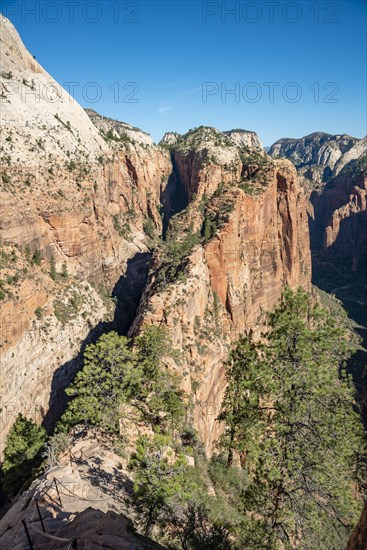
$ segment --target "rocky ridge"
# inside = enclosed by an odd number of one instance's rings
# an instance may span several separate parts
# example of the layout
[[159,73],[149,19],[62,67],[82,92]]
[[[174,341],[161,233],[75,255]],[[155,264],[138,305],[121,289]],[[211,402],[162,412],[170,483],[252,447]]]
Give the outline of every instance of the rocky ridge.
[[222,132],[226,135],[237,145],[241,147],[245,147],[256,148],[262,149],[263,147],[261,142],[258,136],[255,132],[241,129],[231,129],[233,130]]
[[273,144],[268,153],[275,158],[280,157],[285,157],[291,160],[295,165],[300,173],[311,183],[313,187],[319,185],[337,175],[346,163],[353,159],[357,159],[366,149],[366,139],[360,140],[347,135],[333,135],[321,132],[316,132],[299,139],[282,138]]
[[210,226],[210,235],[200,244],[195,244],[174,268],[164,252],[153,260],[150,278],[143,296],[130,334],[135,334],[144,323],[166,325],[173,336],[175,346],[183,352],[180,365],[172,365],[183,376],[185,392],[194,396],[194,423],[209,455],[220,430],[217,420],[225,384],[223,364],[231,344],[242,332],[259,334],[267,311],[277,302],[284,284],[294,287],[302,285],[308,289],[310,282],[310,257],[305,199],[294,168],[289,161],[272,161],[263,150],[241,148],[228,144],[227,139],[213,129],[201,128],[182,136],[170,150],[177,175],[190,204],[170,219],[166,240],[184,243]]
[[[4,419],[0,432],[1,451],[8,428],[21,410],[33,411],[31,417],[39,419],[47,414],[50,394],[55,390],[54,374],[60,367],[65,383],[74,375],[80,345],[106,318],[106,298],[124,275],[128,265],[135,257],[148,252],[145,228],[147,221],[159,234],[162,225],[159,210],[162,179],[168,179],[171,164],[168,152],[157,147],[131,140],[124,142],[103,137],[85,112],[42,68],[27,51],[15,29],[7,19],[1,17],[1,146],[0,206],[1,210],[1,345],[2,357],[1,402]],[[78,291],[82,281],[88,283],[88,297]],[[58,100],[50,101],[44,91],[54,90]],[[36,394],[38,410],[28,405]]]
[[[74,435],[67,453],[61,456],[57,464],[53,465],[26,490],[0,521],[0,542],[3,548],[11,547],[15,550],[21,550],[28,544],[22,521],[27,521],[28,530],[33,543],[38,549],[65,548],[74,537],[77,539],[77,547],[82,549],[99,548],[114,548],[124,550],[160,550],[162,546],[148,538],[138,534],[127,514],[131,515],[131,511],[127,506],[131,489],[131,480],[120,456],[115,453],[107,441],[100,439],[101,435],[81,431]],[[42,535],[42,526],[37,512],[36,501],[37,501],[45,530],[48,536]],[[57,537],[62,540],[53,539]]]
[[[18,413],[27,411],[32,418],[51,422],[57,413],[50,411],[77,369],[80,346],[103,330],[107,306],[106,298],[112,289],[130,293],[132,286],[124,284],[135,260],[149,254],[149,248],[165,231],[181,242],[183,235],[204,239],[203,224],[207,223],[209,234],[201,244],[182,253],[177,269],[187,283],[164,280],[165,247],[158,246],[159,251],[153,261],[151,280],[146,289],[132,333],[148,322],[165,323],[175,334],[175,344],[183,351],[184,363],[179,367],[187,393],[198,391],[194,420],[209,453],[216,436],[215,417],[224,387],[224,361],[230,344],[239,332],[254,330],[267,309],[271,309],[279,297],[283,284],[308,286],[310,281],[308,236],[301,190],[291,163],[273,161],[264,151],[255,133],[239,130],[223,132],[207,127],[197,128],[182,136],[173,134],[165,144],[157,147],[143,132],[90,111],[86,112],[62,92],[56,108],[51,102],[23,102],[18,113],[21,94],[5,97],[2,158],[1,221],[3,283],[2,290],[5,306],[2,310],[2,351],[6,366],[2,379],[1,398],[6,417],[1,434],[3,447],[6,434]],[[3,18],[2,51],[7,71],[0,76],[5,87],[15,78],[18,86],[28,87],[35,75],[53,85],[58,86],[30,56],[12,25]],[[17,149],[38,162],[36,176],[23,156],[15,157]],[[35,147],[32,136],[42,132],[48,137]],[[215,330],[212,343],[204,334],[209,327]],[[202,414],[202,403],[211,410],[211,418]],[[37,395],[37,412],[31,405],[31,395]],[[84,132],[89,135],[85,139],[89,153],[84,152]],[[39,95],[42,90],[36,86],[30,93]],[[139,287],[132,301],[139,302]],[[78,290],[83,281],[87,285],[82,293]],[[85,299],[90,283],[95,287]],[[24,120],[32,121],[32,126],[24,126]],[[118,313],[124,315],[123,301]],[[37,338],[31,336],[36,326]]]
[[102,116],[92,109],[86,109],[86,112],[96,128],[100,131],[102,137],[107,135],[110,130],[110,139],[114,141],[122,140],[136,142],[141,145],[150,146],[154,144],[153,140],[150,135],[143,131],[126,123]]

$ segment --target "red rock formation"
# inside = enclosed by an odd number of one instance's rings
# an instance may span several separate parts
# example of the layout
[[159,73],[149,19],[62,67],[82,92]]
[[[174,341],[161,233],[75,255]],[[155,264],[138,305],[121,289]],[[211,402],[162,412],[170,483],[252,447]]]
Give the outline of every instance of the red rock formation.
[[[283,285],[310,287],[310,258],[306,203],[302,190],[299,185],[295,168],[289,161],[277,161],[263,177],[261,188],[258,194],[248,194],[234,185],[211,202],[211,208],[221,209],[229,199],[233,205],[227,220],[208,244],[196,247],[188,259],[185,281],[169,284],[163,289],[156,289],[156,276],[154,272],[141,304],[132,332],[137,332],[143,323],[164,324],[169,328],[176,346],[183,351],[181,364],[171,366],[180,372],[187,394],[194,394],[194,424],[209,454],[221,430],[217,419],[225,386],[225,362],[231,343],[242,333],[251,331],[258,335],[266,313],[278,302]],[[193,231],[201,226],[202,220],[198,211],[199,199],[210,190],[212,194],[223,181],[230,181],[230,173],[222,166],[203,165],[193,152],[187,154],[188,165],[185,164],[185,156],[181,154],[178,170],[189,194],[191,188],[197,197],[179,218],[181,228],[191,226]],[[241,164],[231,169],[231,173],[241,174]]]
[[324,261],[341,261],[346,265],[350,265],[354,271],[362,266],[367,248],[367,182],[366,171],[364,167],[365,158],[347,166],[338,176],[329,182],[320,194],[314,193],[311,197],[314,207],[314,232],[313,247],[319,250],[320,259]]
[[[2,352],[0,390],[2,417],[0,433],[0,453],[3,449],[7,431],[20,411],[39,421],[48,414],[51,399],[70,379],[75,371],[74,357],[78,354],[81,343],[106,316],[106,308],[101,297],[88,283],[111,290],[125,271],[129,259],[147,250],[144,224],[149,217],[157,231],[161,232],[161,221],[158,210],[163,177],[166,181],[171,169],[169,153],[152,144],[133,140],[135,130],[125,142],[106,142],[83,109],[49,76],[27,51],[12,24],[1,15],[1,130],[0,178],[1,282],[0,343]],[[68,277],[50,277],[51,266],[54,262],[56,273],[67,272]],[[57,90],[55,101],[50,101],[44,92],[49,89]],[[61,300],[67,315],[61,314],[57,300]]]
[[284,284],[292,286],[309,285],[310,261],[304,197],[297,185],[297,177],[289,162],[275,167],[269,177],[267,190],[259,196],[246,195],[242,192],[237,198],[234,210],[231,214],[229,223],[223,228],[218,237],[208,244],[205,251],[211,279],[212,289],[216,292],[229,313],[237,331],[242,332],[253,325],[260,314],[261,310],[269,310],[278,299]]
[[[56,369],[73,358],[77,353],[79,343],[107,314],[98,295],[91,289],[90,305],[100,303],[84,320],[79,317],[78,331],[67,338],[54,315],[53,301],[58,294],[62,295],[64,286],[73,282],[74,277],[111,290],[125,271],[129,259],[139,253],[147,251],[144,229],[145,220],[149,217],[160,233],[161,223],[158,211],[162,175],[167,179],[170,169],[169,155],[155,147],[145,149],[132,144],[118,154],[116,160],[102,167],[88,165],[88,174],[82,183],[61,168],[52,179],[39,173],[36,183],[29,188],[24,182],[30,176],[24,176],[25,166],[6,168],[6,174],[11,176],[11,183],[1,188],[1,237],[4,255],[15,253],[16,262],[3,261],[1,278],[5,283],[5,295],[0,312],[2,357],[1,398],[3,410],[13,410],[10,416],[7,412],[2,427],[1,438],[3,442],[8,429],[18,412],[32,411],[32,395],[37,395],[37,403],[43,415],[47,413],[53,376]],[[54,328],[52,347],[43,338],[31,339],[34,324],[51,323]],[[60,278],[55,286],[49,274],[52,258],[59,274],[65,265],[69,278],[66,282]],[[40,257],[40,267],[32,262],[32,257],[36,252]],[[46,313],[41,320],[37,320],[35,312],[43,309]],[[28,416],[39,419],[41,415],[32,413]],[[134,167],[134,179],[129,175]],[[71,369],[66,381],[75,370]]]
[[[89,282],[111,288],[124,273],[129,259],[147,250],[143,229],[148,217],[159,234],[162,226],[158,210],[161,194],[172,170],[169,152],[148,142],[146,136],[130,127],[90,113],[103,135],[92,125],[89,117],[29,55],[10,22],[2,18],[2,65],[1,84],[5,94],[2,131],[4,147],[1,158],[1,231],[4,253],[4,301],[0,321],[7,329],[2,341],[3,361],[1,396],[5,417],[0,434],[3,446],[7,432],[19,411],[39,420],[47,414],[52,399],[75,372],[74,358],[91,329],[105,318],[106,309],[98,293],[89,286]],[[217,417],[225,384],[223,364],[232,341],[243,331],[258,331],[265,312],[275,305],[284,284],[309,286],[310,282],[310,264],[305,202],[293,167],[288,161],[272,163],[263,150],[248,147],[259,144],[256,135],[238,131],[225,134],[210,128],[199,128],[176,140],[173,153],[175,176],[190,206],[173,220],[184,231],[200,231],[203,221],[201,206],[206,203],[220,220],[220,228],[206,247],[198,246],[188,259],[187,282],[170,285],[161,293],[154,289],[154,275],[144,297],[134,331],[144,322],[164,323],[172,329],[176,345],[184,351],[184,363],[179,367],[187,394],[195,393],[195,423],[209,452],[218,433]],[[54,85],[58,88],[57,107],[43,96],[44,86]],[[55,277],[53,263],[58,274],[66,267],[69,278]],[[36,396],[37,410],[33,410],[32,396]],[[116,139],[108,140],[110,128]],[[126,130],[128,139],[120,138]]]

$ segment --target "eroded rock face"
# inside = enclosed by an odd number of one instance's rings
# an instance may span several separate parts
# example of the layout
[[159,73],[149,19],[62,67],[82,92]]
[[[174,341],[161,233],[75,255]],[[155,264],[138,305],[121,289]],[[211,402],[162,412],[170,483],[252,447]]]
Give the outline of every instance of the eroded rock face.
[[235,327],[240,332],[253,327],[262,310],[267,312],[279,298],[282,287],[285,283],[293,287],[300,285],[307,285],[310,272],[310,258],[308,248],[307,218],[304,197],[298,186],[296,173],[290,163],[284,162],[276,165],[268,176],[267,190],[257,198],[243,193],[238,196],[228,224],[221,230],[220,237],[212,240],[206,247],[206,255],[210,271],[212,286],[229,312]]
[[255,132],[246,130],[238,129],[223,132],[237,145],[241,147],[258,148],[262,148],[262,144],[258,136]]
[[320,194],[315,193],[310,197],[314,207],[314,217],[313,248],[319,251],[319,258],[324,261],[341,262],[350,267],[355,271],[362,267],[366,253],[367,246],[367,155],[356,161],[352,161],[341,171],[339,175],[328,183]]
[[181,135],[176,132],[166,132],[163,137],[161,141],[160,140],[160,145],[173,145],[176,143],[180,136]]
[[237,148],[216,152],[216,163],[206,164],[202,151],[210,149],[210,142],[196,150],[181,146],[173,155],[182,184],[192,200],[184,212],[171,220],[171,230],[197,231],[203,224],[201,209],[203,197],[211,197],[207,210],[222,210],[231,205],[222,224],[206,245],[197,245],[186,260],[185,280],[156,286],[160,268],[160,258],[156,259],[148,286],[141,303],[131,334],[136,333],[143,324],[163,324],[170,330],[176,347],[182,351],[182,363],[170,366],[181,374],[185,391],[194,398],[193,421],[209,455],[221,431],[221,427],[217,420],[225,387],[225,362],[232,342],[242,333],[252,333],[258,338],[267,311],[271,310],[279,299],[283,285],[310,287],[310,258],[306,203],[302,190],[299,185],[295,168],[289,161],[270,162],[264,159],[267,169],[241,189],[241,174],[246,173]]
[[[22,412],[38,421],[48,417],[50,406],[57,398],[57,393],[68,383],[75,372],[76,365],[73,360],[79,353],[80,345],[106,317],[106,309],[100,294],[108,294],[125,273],[129,261],[137,255],[147,253],[145,226],[148,219],[153,230],[160,234],[162,222],[158,211],[163,180],[167,180],[171,170],[169,153],[153,145],[151,137],[117,121],[115,126],[130,137],[126,140],[111,140],[94,125],[86,113],[42,68],[27,51],[13,25],[1,15],[1,71],[0,75],[1,99],[0,205],[1,211],[1,311],[0,315],[2,360],[0,396],[3,420],[0,431],[0,453],[3,449],[6,435],[17,413]],[[92,117],[96,122],[110,126],[113,122],[94,113]],[[98,292],[88,284],[93,283]],[[87,286],[81,290],[84,280]]]
[[273,144],[270,149],[269,154],[275,158],[280,157],[285,157],[291,160],[296,166],[298,170],[305,178],[311,182],[313,187],[321,184],[329,180],[332,176],[336,176],[348,161],[358,158],[366,148],[366,144],[365,140],[360,140],[347,135],[332,135],[321,132],[316,132],[299,139],[282,138]]
[[103,116],[91,109],[86,109],[87,114],[93,123],[104,136],[108,135],[112,141],[128,141],[137,142],[142,145],[149,146],[154,144],[153,140],[150,135],[138,128],[132,126],[132,125]]
[[367,154],[367,137],[362,138],[364,139],[359,140],[349,149],[341,156],[335,165],[333,175],[338,175],[348,163],[354,160],[360,159]]
[[321,261],[326,263],[335,262],[345,262],[345,268],[350,266],[356,271],[364,260],[367,239],[366,212],[366,173],[367,138],[358,139],[345,135],[331,135],[318,132],[300,139],[282,139],[273,144],[269,153],[274,157],[284,156],[294,162],[310,198],[311,206],[309,210],[310,216],[311,244],[315,254],[315,262]]
[[228,131],[221,132],[213,128],[203,127],[199,128],[196,128],[185,135],[178,134],[177,132],[166,132],[159,144],[173,146],[182,138],[187,139],[188,134],[194,133],[198,130],[208,131],[211,133],[215,133],[219,136],[222,135],[228,137],[231,144],[243,148],[257,148],[262,149],[263,147],[257,134],[252,131],[240,129],[235,129]]
[[251,162],[247,157],[252,158],[254,172],[257,165],[263,161],[267,156],[261,145],[256,133],[236,130],[232,132],[221,132],[217,129],[203,126],[195,129],[180,137],[171,149],[173,164],[189,201],[201,199],[205,196],[210,197],[220,186],[224,186],[233,182],[239,182],[244,175],[244,157],[246,157],[246,168],[251,168]]
[[[131,289],[134,285],[122,284],[130,265],[136,269],[146,263],[147,246],[146,233],[153,237],[167,231],[180,240],[185,233],[202,233],[204,219],[213,214],[218,224],[204,245],[194,247],[186,259],[186,280],[158,290],[154,283],[162,273],[159,256],[154,259],[150,279],[131,332],[135,334],[144,323],[162,323],[169,326],[177,347],[183,351],[183,364],[171,366],[180,370],[184,389],[194,396],[194,422],[209,453],[220,430],[216,419],[225,385],[223,365],[232,342],[243,332],[259,332],[265,312],[273,308],[284,284],[309,286],[310,280],[309,252],[305,201],[294,169],[288,161],[273,162],[265,153],[255,133],[242,130],[223,132],[202,126],[183,136],[169,134],[163,147],[155,146],[147,134],[126,124],[84,110],[62,90],[28,53],[12,25],[2,17],[2,63],[1,83],[4,94],[1,167],[1,224],[3,277],[1,319],[3,330],[1,342],[5,365],[1,382],[1,398],[5,419],[1,427],[2,449],[8,430],[19,411],[38,421],[51,419],[58,394],[74,375],[81,344],[103,327],[107,306],[100,291],[101,287]],[[56,88],[57,103],[42,96],[46,84]],[[167,215],[163,225],[159,211],[162,200]],[[173,207],[177,194],[182,196]]]
[[1,442],[3,450],[7,433],[19,413],[23,414],[49,427],[57,420],[64,403],[61,399],[62,390],[70,384],[80,364],[77,357],[82,344],[101,333],[100,321],[106,317],[106,307],[97,291],[88,283],[75,282],[63,287],[53,284],[45,285],[41,275],[36,287],[25,280],[19,287],[18,302],[8,301],[2,308],[2,334],[1,392],[2,402]]

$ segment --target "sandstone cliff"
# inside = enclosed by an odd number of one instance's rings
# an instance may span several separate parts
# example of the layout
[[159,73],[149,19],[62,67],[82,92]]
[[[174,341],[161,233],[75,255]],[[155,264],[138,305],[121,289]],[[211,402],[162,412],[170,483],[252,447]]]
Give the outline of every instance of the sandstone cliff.
[[337,175],[346,163],[359,157],[366,149],[366,140],[360,140],[347,135],[332,135],[321,132],[316,132],[299,139],[282,138],[273,144],[270,149],[269,154],[274,157],[285,157],[289,159],[294,163],[298,170],[314,187],[326,182],[333,176]]
[[201,128],[179,138],[171,151],[177,177],[190,205],[171,219],[166,239],[184,242],[191,236],[204,231],[209,223],[211,234],[203,244],[194,245],[190,253],[180,259],[180,264],[172,277],[172,265],[163,252],[155,258],[148,286],[144,294],[131,333],[135,334],[143,323],[163,324],[169,328],[176,346],[183,351],[181,363],[173,366],[182,375],[184,390],[194,398],[193,421],[209,455],[220,430],[217,418],[225,385],[224,364],[231,342],[244,332],[259,334],[267,311],[271,310],[279,298],[283,285],[310,287],[310,257],[305,196],[299,185],[295,168],[287,161],[273,161],[261,150],[238,147],[227,141],[229,137],[213,129]]
[[234,129],[229,131],[225,131],[224,134],[228,136],[237,146],[243,147],[258,148],[262,148],[261,142],[258,136],[255,132],[241,129]]
[[328,261],[344,261],[356,270],[364,255],[366,244],[365,238],[366,232],[366,166],[367,138],[358,139],[345,135],[333,135],[317,132],[300,139],[283,138],[272,145],[269,154],[274,157],[286,157],[295,164],[304,186],[309,194],[311,203],[310,213],[311,243],[312,247],[317,253],[315,260],[319,257]]
[[[133,333],[145,322],[165,323],[172,331],[177,346],[183,353],[183,363],[172,367],[180,370],[188,394],[195,394],[194,421],[209,453],[217,434],[216,417],[224,387],[224,361],[231,343],[242,331],[258,331],[265,312],[274,306],[284,284],[310,286],[310,263],[305,201],[294,169],[288,161],[274,162],[264,151],[256,134],[243,130],[223,132],[207,127],[196,128],[183,136],[171,134],[157,147],[147,134],[131,126],[82,109],[30,56],[12,25],[2,17],[2,108],[1,203],[2,273],[1,282],[2,363],[1,396],[4,420],[1,431],[2,448],[6,434],[19,411],[50,424],[57,415],[60,394],[75,373],[80,346],[104,329],[111,290],[124,295],[115,314],[122,330],[127,330],[138,302],[148,263],[150,242],[157,246],[161,232],[179,245],[187,236],[196,235],[197,244],[179,252],[179,259],[166,258],[165,245],[158,247]],[[45,96],[45,88],[57,90],[55,103]]]
[[341,171],[338,176],[332,179],[325,187],[321,193],[314,192],[311,196],[311,200],[314,206],[315,230],[313,245],[319,252],[320,258],[330,261],[341,261],[355,271],[362,267],[367,247],[367,157],[366,155],[355,161],[350,161]]
[[[42,68],[27,51],[11,23],[1,16],[1,129],[0,176],[1,282],[1,404],[3,420],[0,433],[0,453],[8,430],[19,411],[38,420],[46,417],[53,398],[68,382],[75,372],[75,360],[81,344],[106,317],[105,298],[124,275],[128,265],[137,256],[147,253],[146,225],[149,220],[151,231],[161,232],[159,209],[162,180],[167,180],[171,169],[169,153],[154,146],[149,136],[120,123],[115,124],[131,136],[127,139],[120,139],[120,134],[106,134],[94,125],[86,113]],[[96,123],[104,119],[95,113],[92,117]]]

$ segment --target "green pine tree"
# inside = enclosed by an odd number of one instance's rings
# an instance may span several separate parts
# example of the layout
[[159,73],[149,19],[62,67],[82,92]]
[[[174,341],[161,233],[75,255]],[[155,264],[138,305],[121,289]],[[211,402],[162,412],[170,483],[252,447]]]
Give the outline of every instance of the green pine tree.
[[[343,362],[351,353],[347,335],[327,311],[314,304],[308,295],[301,288],[294,292],[287,288],[283,293],[281,304],[270,317],[266,346],[258,346],[257,357],[251,344],[240,343],[232,354],[232,362],[228,372],[229,381],[222,417],[226,423],[225,446],[231,452],[232,447],[240,453],[243,465],[252,481],[244,494],[248,515],[260,522],[256,529],[263,532],[263,547],[271,549],[282,548],[308,548],[318,544],[326,549],[343,548],[350,529],[356,521],[359,505],[353,497],[353,486],[355,462],[362,445],[362,430],[359,418],[353,409],[353,392],[343,370]],[[235,398],[244,395],[239,407]]]
[[65,261],[62,265],[62,268],[61,275],[63,279],[67,279],[68,277],[68,271],[66,262]]
[[[42,264],[41,263],[41,253],[39,249],[37,247],[35,251],[33,254],[32,259],[32,263],[38,265]],[[27,253],[27,246],[26,248],[26,255]],[[28,249],[29,251],[29,246]]]
[[217,230],[217,226],[215,221],[210,219],[209,217],[206,217],[203,224],[202,233],[204,243],[206,243],[210,241],[215,235]]
[[54,256],[52,255],[50,259],[50,271],[49,273],[51,277],[54,281],[57,279],[57,274],[56,269]]
[[210,240],[211,236],[211,221],[209,218],[205,218],[204,222],[203,231],[203,238],[205,242],[208,242]]
[[179,387],[179,382],[178,377],[167,369],[163,361],[169,357],[179,358],[173,347],[171,339],[166,329],[162,327],[152,325],[145,328],[142,334],[136,339],[135,343],[138,354],[138,360],[143,372],[144,384],[141,388],[142,395],[147,405],[151,415],[155,418],[155,422],[162,422],[162,417],[161,412],[166,413],[169,419],[169,425],[165,426],[172,431],[179,426],[183,418],[185,410],[183,399],[183,394]]
[[227,364],[227,385],[223,402],[223,410],[219,418],[225,421],[225,431],[221,439],[221,446],[228,451],[227,467],[231,467],[233,460],[234,449],[238,452],[248,451],[248,446],[253,437],[263,426],[264,418],[260,413],[261,409],[260,399],[264,392],[264,387],[266,372],[264,365],[254,344],[250,342],[248,338],[244,336],[230,354]]
[[66,428],[81,422],[85,422],[101,426],[113,432],[117,432],[121,404],[134,397],[139,393],[142,377],[142,370],[138,363],[126,337],[120,336],[114,331],[101,336],[95,344],[89,344],[84,353],[84,367],[76,376],[73,382],[65,393],[74,398],[69,402],[68,407],[62,418],[61,424]]
[[135,405],[149,422],[174,431],[179,425],[184,413],[183,395],[178,386],[177,377],[165,368],[163,359],[173,353],[171,340],[163,327],[148,326],[137,339],[133,348],[129,339],[114,332],[102,335],[95,344],[88,345],[84,353],[84,365],[66,392],[72,398],[59,424],[59,429],[65,431],[75,424],[84,422],[100,426],[112,432],[118,432],[122,404],[129,402]]
[[194,486],[189,482],[187,460],[181,452],[176,456],[170,444],[170,437],[158,434],[153,437],[141,436],[138,441],[136,451],[131,459],[129,467],[134,471],[134,497],[141,511],[141,522],[145,529],[145,533],[149,535],[153,526],[163,512],[168,510],[170,506],[170,500],[179,495],[182,500],[189,499]]
[[2,488],[4,492],[10,496],[16,493],[30,477],[31,479],[32,469],[39,465],[41,458],[41,451],[46,439],[46,432],[44,428],[27,419],[23,415],[19,414],[16,419],[10,430],[6,440],[6,446],[4,452],[4,460],[2,465],[2,469],[4,476],[2,482]]

